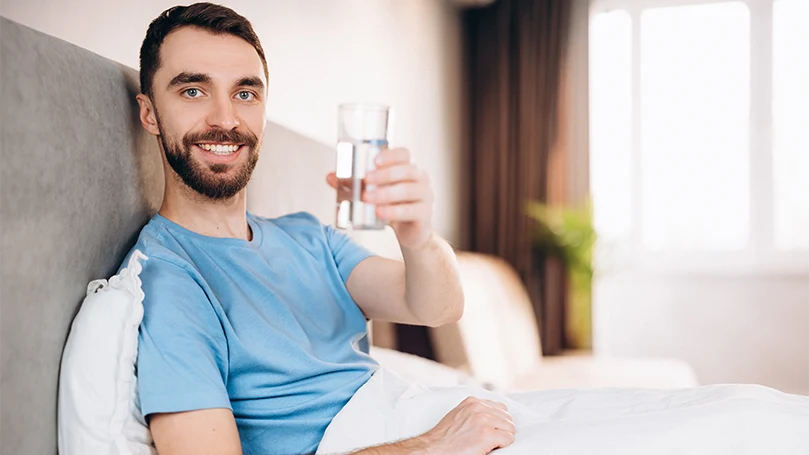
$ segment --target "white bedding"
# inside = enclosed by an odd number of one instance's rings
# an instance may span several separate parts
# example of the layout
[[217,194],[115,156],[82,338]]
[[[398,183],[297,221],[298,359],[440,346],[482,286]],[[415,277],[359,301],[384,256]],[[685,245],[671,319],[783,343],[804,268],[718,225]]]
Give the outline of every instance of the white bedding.
[[428,388],[381,368],[355,395],[330,424],[318,449],[317,454],[336,454],[419,435],[431,429],[450,410],[470,395],[501,401],[507,404],[518,429],[515,442],[510,447],[493,452],[499,455],[668,454],[809,454],[809,397],[786,394],[770,388],[754,385],[724,385],[668,390],[628,389],[558,390],[530,392],[506,397],[472,386]]

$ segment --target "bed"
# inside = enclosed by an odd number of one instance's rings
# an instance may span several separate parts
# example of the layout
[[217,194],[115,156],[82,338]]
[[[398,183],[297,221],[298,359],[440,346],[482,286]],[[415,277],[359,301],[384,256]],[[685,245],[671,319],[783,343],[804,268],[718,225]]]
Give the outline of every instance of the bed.
[[[56,454],[57,394],[60,362],[68,331],[91,280],[113,275],[141,228],[156,211],[164,190],[161,160],[155,141],[141,129],[136,113],[137,71],[0,17],[0,148],[2,161],[0,167],[0,325],[0,390],[2,402],[0,413],[0,451],[4,454]],[[467,394],[487,396],[508,401],[520,427],[517,443],[502,454],[669,453],[809,453],[809,399],[757,386],[727,386],[653,391],[642,389],[559,390],[495,396],[468,377],[444,369],[444,384],[419,382],[417,377],[406,377],[425,365],[409,367],[392,356],[332,422],[319,453],[338,453],[350,448],[407,437],[429,428]],[[252,185],[251,210],[267,215],[306,208],[326,221],[334,205],[321,177],[328,169],[328,160],[308,160],[330,148],[269,122],[263,147],[269,158],[259,162],[267,176],[276,176]],[[298,188],[324,188],[306,202]],[[272,155],[272,150],[296,150],[296,154]]]

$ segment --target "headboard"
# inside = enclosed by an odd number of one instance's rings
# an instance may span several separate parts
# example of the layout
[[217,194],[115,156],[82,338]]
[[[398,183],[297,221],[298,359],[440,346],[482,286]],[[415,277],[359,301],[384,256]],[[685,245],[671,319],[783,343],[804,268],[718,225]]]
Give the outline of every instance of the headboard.
[[91,280],[113,274],[145,222],[157,210],[163,191],[163,170],[156,142],[139,125],[135,96],[138,91],[137,72],[70,44],[0,17],[0,98],[3,102],[0,111],[0,229],[0,373],[2,454],[56,454],[56,391],[61,353],[73,318]]

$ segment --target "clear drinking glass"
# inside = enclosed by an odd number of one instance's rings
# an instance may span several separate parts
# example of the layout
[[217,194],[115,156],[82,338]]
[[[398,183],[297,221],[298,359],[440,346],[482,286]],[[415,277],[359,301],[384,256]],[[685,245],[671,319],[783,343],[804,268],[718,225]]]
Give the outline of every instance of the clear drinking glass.
[[376,218],[375,205],[362,202],[361,197],[363,191],[373,189],[373,185],[366,185],[364,179],[367,172],[375,169],[374,160],[379,152],[387,148],[387,136],[389,107],[384,105],[353,103],[338,106],[338,136],[336,169],[337,185],[336,216],[335,226],[344,229],[383,229],[385,224]]

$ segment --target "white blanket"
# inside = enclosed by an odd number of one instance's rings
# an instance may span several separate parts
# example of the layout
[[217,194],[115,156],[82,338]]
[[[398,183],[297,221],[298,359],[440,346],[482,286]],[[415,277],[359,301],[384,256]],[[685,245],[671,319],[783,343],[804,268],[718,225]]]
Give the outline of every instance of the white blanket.
[[449,411],[469,395],[506,402],[518,429],[515,442],[507,448],[492,452],[498,455],[663,454],[809,454],[809,397],[786,394],[770,388],[754,385],[724,385],[668,390],[625,389],[563,390],[541,391],[504,396],[471,386],[428,388],[381,368],[355,395],[330,424],[318,449],[317,454],[337,454],[416,436],[430,430]]

